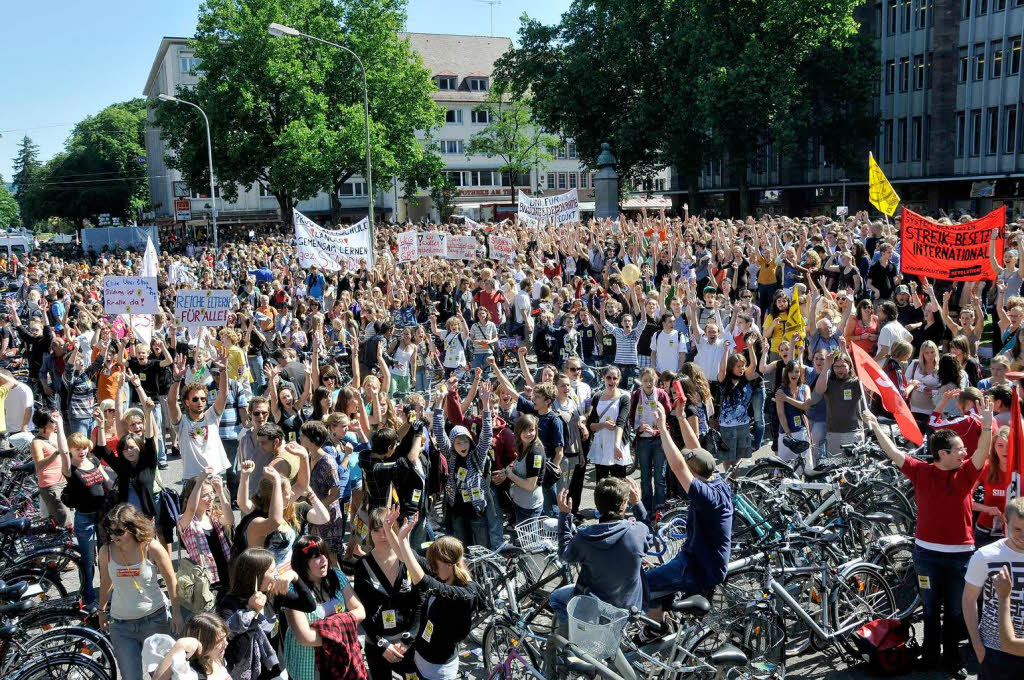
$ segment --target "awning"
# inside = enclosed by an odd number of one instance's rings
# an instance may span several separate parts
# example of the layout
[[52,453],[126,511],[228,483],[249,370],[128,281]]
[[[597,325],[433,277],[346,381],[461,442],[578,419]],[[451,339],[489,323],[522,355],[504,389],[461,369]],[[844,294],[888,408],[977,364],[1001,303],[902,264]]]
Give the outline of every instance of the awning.
[[588,212],[592,213],[595,211],[595,207],[596,203],[594,202],[579,202],[579,210],[582,212]]
[[621,210],[638,210],[645,209],[649,210],[672,209],[672,200],[661,196],[653,196],[651,197],[637,197],[625,199],[621,204]]

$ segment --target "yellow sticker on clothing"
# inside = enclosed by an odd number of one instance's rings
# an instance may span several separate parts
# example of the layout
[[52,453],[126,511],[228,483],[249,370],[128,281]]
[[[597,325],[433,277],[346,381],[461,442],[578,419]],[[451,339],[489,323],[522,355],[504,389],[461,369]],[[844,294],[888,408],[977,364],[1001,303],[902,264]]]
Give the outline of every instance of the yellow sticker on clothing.
[[846,400],[852,400],[852,390],[850,389],[844,389],[843,394],[843,399]]
[[467,468],[460,468],[457,473],[457,477],[458,481],[465,481],[467,474]]
[[471,500],[470,496],[470,492],[464,489],[461,491],[461,495],[463,502],[469,503]]
[[394,629],[397,625],[397,618],[395,610],[391,609],[392,610],[386,610],[382,612],[382,621],[385,629]]
[[543,458],[541,454],[536,454],[534,457],[534,461],[533,465],[536,469],[542,466]]
[[473,501],[479,501],[483,499],[482,489],[478,488],[473,488],[471,491],[471,497]]
[[421,496],[421,489],[414,489],[412,495],[412,503],[417,504],[419,503]]
[[922,575],[918,575],[918,580],[919,588],[924,589],[931,589],[930,582],[930,577]]
[[430,642],[434,628],[433,623],[428,620],[425,625],[422,637],[426,642]]

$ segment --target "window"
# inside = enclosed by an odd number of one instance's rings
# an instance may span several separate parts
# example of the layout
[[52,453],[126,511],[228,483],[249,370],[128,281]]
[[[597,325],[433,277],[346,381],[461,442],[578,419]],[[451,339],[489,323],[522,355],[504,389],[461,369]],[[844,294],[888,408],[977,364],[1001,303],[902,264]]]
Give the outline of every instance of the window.
[[974,58],[975,62],[974,73],[974,80],[983,80],[985,76],[985,47],[984,43],[974,44]]
[[488,91],[488,79],[476,77],[474,78],[468,78],[468,88],[472,91]]
[[920,161],[922,157],[922,144],[923,140],[922,121],[922,116],[914,116],[911,121],[911,160],[916,161]]
[[911,0],[900,0],[902,20],[902,32],[909,32],[911,28],[912,14],[912,4]]
[[1002,41],[996,41],[991,44],[991,59],[992,63],[991,68],[991,78],[1000,78],[1002,74],[1003,50]]
[[556,157],[559,159],[566,159],[567,155],[566,145],[560,145],[556,151]]
[[894,60],[887,60],[885,74],[885,94],[892,94],[895,89],[895,77],[896,69]]
[[998,121],[999,115],[999,111],[997,107],[991,107],[987,109],[987,133],[988,135],[986,149],[986,154],[993,155],[998,153],[999,131],[999,126]]
[[489,170],[475,170],[471,171],[466,171],[469,180],[467,186],[501,186],[501,178],[500,173]]
[[958,78],[958,82],[962,83],[968,80],[969,64],[968,51],[967,47],[960,47],[958,53],[959,61]]
[[464,152],[464,145],[462,140],[441,140],[441,150],[443,154],[460,154]]
[[910,73],[910,61],[909,57],[901,57],[899,63],[899,89],[902,93],[909,89]]
[[578,157],[577,148],[575,142],[568,142],[568,159],[577,159]]
[[970,154],[973,156],[978,156],[981,150],[982,130],[982,113],[980,109],[971,112],[971,141]]
[[976,0],[976,16],[981,16],[987,14],[988,8],[988,0]]
[[893,158],[893,120],[885,120],[883,128],[883,146],[882,153],[884,162],[891,162]]
[[932,74],[933,52],[929,52],[926,54],[925,77],[925,85],[926,89],[931,89],[932,85]]
[[1020,37],[1011,38],[1010,53],[1010,67],[1009,71],[1010,75],[1015,75],[1020,72],[1021,60],[1021,48],[1022,42]]
[[578,173],[568,173],[568,188],[572,189],[577,188],[578,180]]
[[448,180],[452,185],[456,187],[460,187],[465,186],[463,182],[463,175],[462,171],[446,171],[444,174]]
[[994,0],[993,6],[993,11],[1002,11],[1006,9],[1006,0]]
[[567,188],[567,173],[558,173],[558,188],[563,189]]
[[881,37],[883,32],[883,18],[882,5],[880,2],[875,5],[875,37]]
[[897,134],[898,138],[897,143],[897,162],[905,162],[907,158],[908,139],[907,132],[907,118],[899,118],[897,126]]
[[[209,192],[208,188],[197,190],[193,190],[191,194],[191,199],[209,199]],[[219,185],[214,185],[214,194],[215,198],[221,198],[221,190]]]
[[888,0],[887,25],[887,34],[891,35],[896,32],[897,16],[897,0]]
[[917,9],[915,13],[915,28],[919,29],[924,28],[928,25],[928,17],[931,4],[934,0],[918,0]]
[[259,197],[271,197],[273,196],[269,191],[262,183],[258,183]]
[[966,19],[970,18],[972,0],[961,0],[961,18]]
[[1006,106],[1004,114],[1004,153],[1011,154],[1015,152],[1016,140],[1017,116],[1017,109],[1016,105]]
[[361,197],[367,195],[367,183],[360,181],[354,182],[346,182],[342,184],[339,193],[343,197]]
[[184,56],[180,58],[180,68],[183,73],[191,74],[200,69],[202,63],[202,59],[191,56]]
[[924,127],[923,136],[924,140],[923,145],[923,159],[926,160],[930,157],[930,132],[932,124],[932,115],[926,115],[924,121]]
[[485,109],[478,110],[473,110],[471,113],[471,119],[472,123],[477,124],[485,124],[490,123],[489,110]]
[[662,192],[666,191],[666,180],[663,178],[659,178],[655,180],[655,191]]
[[589,177],[588,173],[582,172],[579,176],[580,188],[584,189],[588,188],[588,183]]
[[445,116],[445,123],[461,124],[463,121],[463,113],[461,109],[447,109]]
[[957,112],[956,116],[955,157],[963,157],[965,149],[965,142],[966,136],[965,125],[966,125],[964,112]]
[[914,55],[913,74],[913,90],[920,90],[924,88],[925,76],[925,72],[924,55]]
[[556,175],[553,173],[549,173],[547,176],[547,189],[556,189]]
[[454,76],[438,76],[437,79],[438,89],[444,91],[455,90],[457,86],[457,78]]

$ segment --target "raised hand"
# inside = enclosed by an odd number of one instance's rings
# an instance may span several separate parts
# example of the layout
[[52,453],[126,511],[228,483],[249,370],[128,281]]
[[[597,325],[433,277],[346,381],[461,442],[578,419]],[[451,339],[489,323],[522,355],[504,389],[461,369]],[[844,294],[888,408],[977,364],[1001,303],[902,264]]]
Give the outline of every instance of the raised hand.
[[1000,571],[995,576],[993,580],[993,584],[999,598],[1008,598],[1012,591],[1013,581],[1008,566],[1004,565]]
[[572,501],[569,497],[569,491],[567,488],[563,488],[558,494],[557,499],[557,503],[560,514],[570,514],[573,512],[572,505]]
[[173,369],[173,377],[175,381],[180,381],[184,379],[186,368],[186,357],[184,353],[180,353],[174,358]]
[[980,415],[982,419],[983,428],[987,429],[991,429],[993,422],[994,408],[992,396],[986,396],[984,400],[984,404],[980,411]]

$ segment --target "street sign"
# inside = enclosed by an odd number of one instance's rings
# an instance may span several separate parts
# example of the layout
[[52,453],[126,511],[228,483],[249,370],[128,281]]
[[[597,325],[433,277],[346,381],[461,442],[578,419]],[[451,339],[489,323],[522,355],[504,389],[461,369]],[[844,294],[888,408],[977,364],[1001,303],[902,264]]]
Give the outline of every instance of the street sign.
[[839,217],[843,217],[848,215],[849,210],[848,206],[836,206],[836,215]]
[[98,214],[98,222],[99,226],[109,226],[111,222],[111,217],[109,213]]
[[112,220],[112,225],[115,226],[120,226],[120,219],[117,217],[113,217]]
[[188,221],[192,219],[191,210],[191,202],[187,199],[175,199],[175,221]]
[[189,198],[190,192],[186,182],[182,181],[173,181],[173,192],[174,198]]

